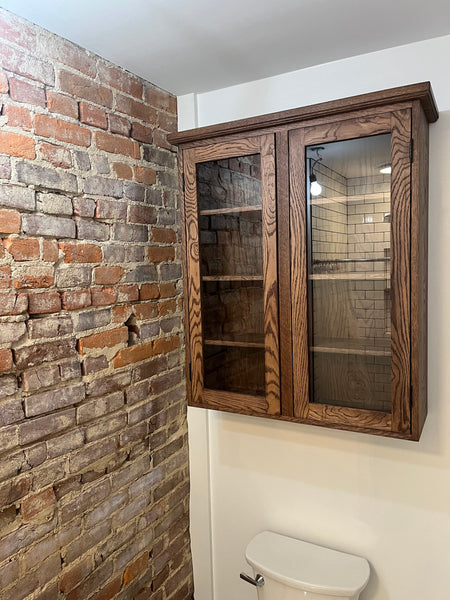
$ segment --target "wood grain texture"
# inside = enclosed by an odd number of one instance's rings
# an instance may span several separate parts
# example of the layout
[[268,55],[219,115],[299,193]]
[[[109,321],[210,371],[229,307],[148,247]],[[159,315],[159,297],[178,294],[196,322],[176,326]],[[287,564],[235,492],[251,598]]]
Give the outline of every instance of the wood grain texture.
[[411,175],[409,154],[411,135],[411,110],[406,111],[397,111],[392,113],[391,154],[391,326],[391,385],[392,407],[392,426],[395,431],[410,432],[410,329],[411,325],[410,300],[410,242],[411,214],[410,210],[411,194],[410,179]]
[[185,357],[186,388],[188,403],[191,403],[191,391],[192,393],[190,374],[190,349],[189,326],[189,311],[187,299],[188,297],[188,280],[189,280],[187,264],[187,254],[184,250],[187,242],[186,229],[185,206],[183,189],[184,173],[184,166],[183,151],[180,151],[178,156],[179,197],[181,232],[182,258],[183,282],[184,314]]
[[363,428],[373,428],[387,431],[391,431],[392,423],[391,415],[386,412],[357,409],[327,405],[312,404],[309,408],[308,415],[308,421],[326,422],[330,424],[345,426],[350,425],[358,429]]
[[168,135],[168,141],[175,145],[227,135],[255,132],[259,129],[274,128],[282,125],[306,123],[309,119],[334,116],[348,112],[379,107],[395,103],[418,100],[422,106],[429,122],[434,122],[438,117],[438,112],[429,81],[415,84],[388,89],[380,91],[308,106],[296,109],[268,114],[258,117],[248,118],[216,125],[203,127]]
[[240,414],[248,414],[250,413],[264,415],[268,415],[268,406],[267,399],[263,396],[258,396],[234,393],[230,392],[211,390],[204,390],[203,397],[203,402],[205,407],[228,411]]

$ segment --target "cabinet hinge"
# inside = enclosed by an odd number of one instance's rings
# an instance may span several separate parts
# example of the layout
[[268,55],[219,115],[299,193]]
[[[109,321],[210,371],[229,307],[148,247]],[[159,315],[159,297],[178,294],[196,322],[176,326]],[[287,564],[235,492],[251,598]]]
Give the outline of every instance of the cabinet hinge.
[[410,163],[414,162],[413,161],[413,140],[411,137],[410,142],[409,153]]

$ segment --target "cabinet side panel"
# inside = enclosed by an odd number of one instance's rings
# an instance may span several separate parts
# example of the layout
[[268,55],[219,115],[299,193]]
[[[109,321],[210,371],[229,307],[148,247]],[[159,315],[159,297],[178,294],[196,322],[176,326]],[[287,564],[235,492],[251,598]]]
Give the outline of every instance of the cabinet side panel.
[[427,413],[427,316],[428,244],[428,179],[429,139],[428,122],[420,102],[415,102],[413,106],[413,138],[414,139],[412,173],[411,214],[411,271],[412,275],[411,284],[411,360],[412,406],[412,439],[418,440],[422,430]]
[[183,275],[183,293],[184,315],[185,360],[186,376],[186,385],[188,404],[192,402],[190,371],[190,344],[189,327],[188,304],[188,280],[187,257],[186,246],[187,242],[186,229],[185,206],[184,187],[184,152],[179,150],[178,156],[179,190],[180,219],[181,225],[182,263]]

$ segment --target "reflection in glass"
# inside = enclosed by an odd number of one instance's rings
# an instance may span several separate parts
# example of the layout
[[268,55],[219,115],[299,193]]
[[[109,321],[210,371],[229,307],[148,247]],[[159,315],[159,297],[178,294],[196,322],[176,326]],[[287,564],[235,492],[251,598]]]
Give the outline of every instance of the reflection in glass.
[[265,395],[264,313],[262,237],[261,184],[260,155],[253,155],[197,164],[197,187],[199,214],[200,272],[202,283],[204,378],[205,388],[254,395]]
[[391,361],[390,332],[390,175],[379,170],[390,163],[390,135],[381,135],[325,144],[320,147],[308,147],[306,153],[307,171],[309,178],[313,175],[322,188],[320,195],[311,195],[310,180],[307,185],[308,211],[308,295],[311,398],[316,403],[384,411],[391,411],[390,386]]

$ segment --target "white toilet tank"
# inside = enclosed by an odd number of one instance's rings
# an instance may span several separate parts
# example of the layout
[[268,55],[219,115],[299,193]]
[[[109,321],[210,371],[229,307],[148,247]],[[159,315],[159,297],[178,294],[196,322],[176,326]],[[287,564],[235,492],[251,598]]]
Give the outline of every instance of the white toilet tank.
[[264,579],[264,584],[257,587],[258,600],[357,600],[361,592],[367,584],[371,570],[366,559],[337,551],[268,531],[264,531],[253,538],[248,545],[246,551],[246,560],[253,567],[254,576],[261,575]]

